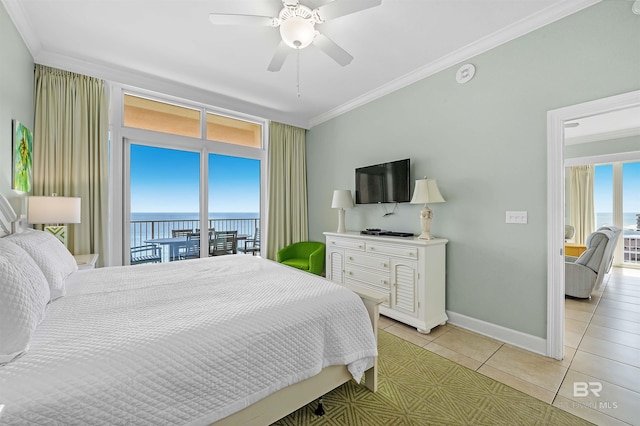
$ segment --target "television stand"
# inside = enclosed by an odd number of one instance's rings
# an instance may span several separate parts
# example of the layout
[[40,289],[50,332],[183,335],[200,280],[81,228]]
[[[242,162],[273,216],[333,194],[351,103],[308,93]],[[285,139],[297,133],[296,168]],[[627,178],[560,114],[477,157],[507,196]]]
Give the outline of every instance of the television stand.
[[341,233],[325,232],[326,240],[326,277],[334,282],[352,287],[384,292],[389,299],[380,306],[380,313],[384,315],[414,327],[421,333],[428,334],[433,327],[445,324],[448,319],[445,308],[445,275],[446,239],[421,240],[416,237],[408,238],[400,238],[391,236],[365,235],[354,232]]

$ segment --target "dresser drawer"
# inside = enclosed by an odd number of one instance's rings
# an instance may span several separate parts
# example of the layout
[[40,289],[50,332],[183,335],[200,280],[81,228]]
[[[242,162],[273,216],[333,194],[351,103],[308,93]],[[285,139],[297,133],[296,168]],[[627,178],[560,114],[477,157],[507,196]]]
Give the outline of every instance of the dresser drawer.
[[362,241],[346,239],[336,238],[327,238],[327,246],[328,248],[332,247],[347,248],[347,249],[363,251],[365,250],[365,243]]
[[374,268],[386,271],[389,271],[390,267],[390,262],[388,257],[384,256],[379,256],[366,253],[358,252],[347,251],[345,254],[346,258],[346,262],[352,264],[367,267]]
[[381,271],[378,271],[370,269],[361,269],[353,266],[348,263],[345,268],[345,278],[353,279],[365,282],[376,286],[385,288],[388,290],[390,281],[390,277],[389,273],[385,273]]
[[389,245],[373,243],[367,243],[366,247],[366,251],[370,253],[386,254],[387,255],[403,257],[418,260],[418,247],[409,247],[397,245]]

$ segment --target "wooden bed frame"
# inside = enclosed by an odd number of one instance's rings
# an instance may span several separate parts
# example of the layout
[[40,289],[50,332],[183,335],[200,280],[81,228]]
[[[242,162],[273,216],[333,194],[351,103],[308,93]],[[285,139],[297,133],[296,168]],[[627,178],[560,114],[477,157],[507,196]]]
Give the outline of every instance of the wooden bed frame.
[[[346,366],[328,366],[315,376],[282,389],[274,393],[244,409],[214,423],[215,426],[248,425],[268,425],[284,417],[305,405],[315,400],[348,381],[353,379]],[[377,328],[379,313],[379,305],[387,300],[387,294],[349,286],[345,286],[359,295],[363,301],[368,312],[375,336],[377,341]],[[377,356],[372,367],[365,372],[365,386],[373,392],[377,392]]]

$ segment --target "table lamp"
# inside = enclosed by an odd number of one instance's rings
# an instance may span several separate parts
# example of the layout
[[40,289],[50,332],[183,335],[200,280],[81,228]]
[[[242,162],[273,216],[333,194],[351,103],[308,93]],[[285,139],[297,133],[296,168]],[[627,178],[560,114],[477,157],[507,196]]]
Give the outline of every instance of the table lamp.
[[425,178],[416,180],[413,196],[410,202],[412,204],[424,204],[424,208],[420,212],[422,234],[417,238],[429,240],[433,239],[430,233],[431,222],[433,216],[432,211],[428,208],[427,203],[436,203],[445,202],[439,190],[435,179],[429,179]]
[[337,232],[340,233],[346,233],[345,224],[345,208],[350,208],[354,207],[352,195],[350,190],[334,190],[333,195],[331,207],[339,209],[338,212],[338,216],[339,222]]
[[28,222],[31,224],[50,224],[44,227],[45,231],[51,233],[67,247],[67,226],[63,224],[72,223],[80,223],[81,213],[81,199],[77,197],[59,197],[54,194],[51,196],[32,196],[28,198]]

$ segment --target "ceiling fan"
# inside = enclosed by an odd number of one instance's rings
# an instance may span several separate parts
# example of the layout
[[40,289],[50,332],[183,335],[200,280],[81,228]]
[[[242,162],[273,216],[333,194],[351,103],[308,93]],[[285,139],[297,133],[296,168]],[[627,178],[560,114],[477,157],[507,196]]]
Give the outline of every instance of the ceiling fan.
[[281,40],[268,67],[269,72],[279,71],[291,49],[302,49],[312,44],[316,46],[342,66],[349,64],[353,57],[329,38],[315,29],[315,25],[323,23],[329,20],[380,5],[383,0],[335,0],[324,4],[314,9],[299,3],[299,0],[282,0],[283,7],[276,17],[242,14],[232,14],[210,13],[209,18],[213,24],[222,25],[242,25],[280,27]]

